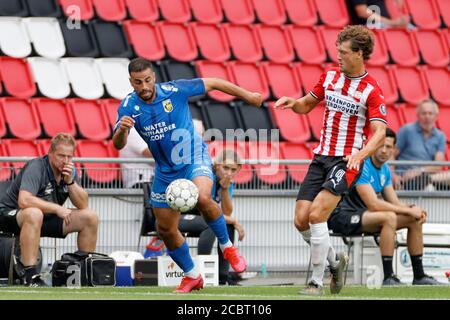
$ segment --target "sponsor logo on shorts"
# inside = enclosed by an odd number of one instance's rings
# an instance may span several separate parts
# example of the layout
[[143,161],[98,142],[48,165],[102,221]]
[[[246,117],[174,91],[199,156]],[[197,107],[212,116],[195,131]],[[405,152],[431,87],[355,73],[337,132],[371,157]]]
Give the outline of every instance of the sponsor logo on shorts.
[[331,180],[332,184],[333,182],[334,188],[340,183],[342,179],[345,175],[345,171],[344,169],[340,169],[335,173],[334,174],[335,167],[331,175],[332,176]]
[[12,211],[8,212],[8,216],[15,216],[16,215],[18,210],[14,209],[16,210],[10,210]]
[[151,200],[159,203],[166,203],[166,198],[165,194],[155,193],[156,192],[151,192]]
[[358,215],[352,215],[351,218],[351,224],[358,224],[360,220],[360,216]]

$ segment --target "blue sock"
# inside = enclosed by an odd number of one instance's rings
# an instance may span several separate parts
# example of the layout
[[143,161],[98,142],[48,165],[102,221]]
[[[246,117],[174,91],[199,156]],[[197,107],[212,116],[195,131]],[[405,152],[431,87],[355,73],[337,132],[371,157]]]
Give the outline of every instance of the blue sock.
[[182,245],[179,247],[173,250],[167,250],[167,251],[169,255],[182,270],[186,273],[192,271],[194,268],[194,263],[190,255],[189,248],[185,240]]
[[215,220],[207,223],[208,225],[213,231],[217,238],[220,245],[225,245],[230,242],[230,241],[226,225],[226,222],[223,213]]

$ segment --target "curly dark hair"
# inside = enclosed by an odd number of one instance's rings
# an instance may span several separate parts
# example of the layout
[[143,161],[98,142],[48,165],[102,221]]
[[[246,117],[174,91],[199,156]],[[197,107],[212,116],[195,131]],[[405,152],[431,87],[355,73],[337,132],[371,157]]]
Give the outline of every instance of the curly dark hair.
[[374,45],[374,37],[372,32],[368,29],[361,25],[351,25],[347,26],[339,33],[336,44],[340,44],[346,41],[351,40],[351,48],[353,52],[357,52],[362,49],[363,55],[363,59],[368,60],[373,51]]

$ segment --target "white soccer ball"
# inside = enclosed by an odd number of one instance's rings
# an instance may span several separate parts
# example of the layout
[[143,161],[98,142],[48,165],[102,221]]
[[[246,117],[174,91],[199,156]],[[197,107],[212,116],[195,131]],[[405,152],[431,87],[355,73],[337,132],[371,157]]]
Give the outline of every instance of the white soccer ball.
[[178,211],[182,212],[186,212],[192,209],[196,206],[198,199],[199,194],[197,186],[191,181],[186,179],[177,179],[170,183],[166,190],[166,201],[171,208]]

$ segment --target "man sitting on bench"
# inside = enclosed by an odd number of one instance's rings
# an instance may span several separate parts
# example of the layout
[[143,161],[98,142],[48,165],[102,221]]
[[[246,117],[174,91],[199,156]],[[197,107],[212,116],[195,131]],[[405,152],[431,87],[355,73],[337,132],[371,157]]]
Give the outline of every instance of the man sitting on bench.
[[[393,188],[390,169],[386,162],[390,159],[394,151],[396,140],[396,133],[387,127],[385,142],[371,157],[365,160],[362,173],[356,182],[334,211],[328,221],[328,228],[334,232],[346,235],[356,235],[364,233],[380,233],[380,246],[384,275],[383,285],[390,286],[403,284],[393,272],[393,258],[396,230],[404,228],[408,228],[407,245],[411,259],[414,277],[412,285],[436,285],[441,284],[432,277],[425,274],[422,266],[423,242],[422,225],[426,219],[426,212],[421,208],[413,204],[409,205],[401,202]],[[381,193],[383,200],[377,197]]]

